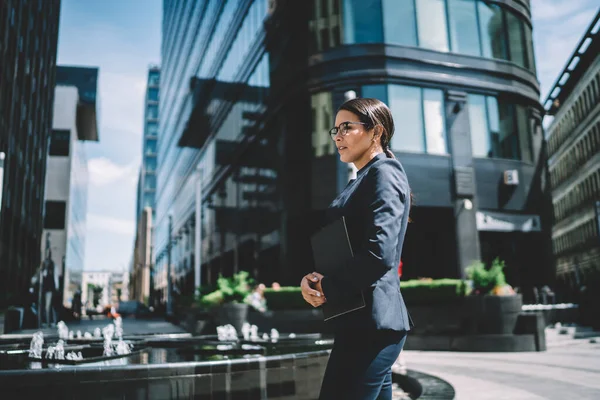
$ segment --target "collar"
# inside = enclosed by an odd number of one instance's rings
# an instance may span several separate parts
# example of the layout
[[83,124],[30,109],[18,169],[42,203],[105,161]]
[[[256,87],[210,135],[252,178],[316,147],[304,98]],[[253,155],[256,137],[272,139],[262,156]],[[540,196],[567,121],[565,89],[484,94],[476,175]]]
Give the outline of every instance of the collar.
[[387,158],[385,152],[383,152],[378,154],[369,161],[364,167],[357,171],[357,177],[361,176],[363,174],[368,170],[370,166],[380,159]]

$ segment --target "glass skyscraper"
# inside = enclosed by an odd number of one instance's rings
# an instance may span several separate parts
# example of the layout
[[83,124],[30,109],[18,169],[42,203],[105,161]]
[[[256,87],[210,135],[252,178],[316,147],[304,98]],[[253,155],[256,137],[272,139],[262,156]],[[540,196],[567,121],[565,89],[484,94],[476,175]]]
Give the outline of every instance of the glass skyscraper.
[[40,265],[40,244],[42,239],[46,161],[51,130],[60,4],[60,0],[37,0],[31,1],[5,0],[0,3],[0,153],[5,153],[4,166],[4,175],[0,207],[0,307],[7,304],[29,303],[28,290],[33,274]]
[[465,265],[478,258],[488,261],[498,256],[506,260],[509,283],[526,288],[552,280],[549,229],[549,192],[541,185],[547,172],[545,148],[541,130],[541,108],[532,44],[531,6],[524,0],[346,0],[270,1],[265,0],[187,1],[165,0],[164,4],[160,134],[158,149],[156,253],[158,271],[156,288],[165,291],[167,263],[171,259],[173,283],[179,292],[190,292],[199,283],[214,282],[219,274],[229,275],[244,268],[259,281],[296,285],[312,265],[305,216],[313,209],[326,207],[348,182],[349,166],[341,163],[327,132],[334,122],[336,109],[350,95],[379,98],[390,106],[397,126],[391,147],[407,171],[416,201],[403,255],[405,277],[463,277]]
[[158,118],[160,70],[159,66],[151,66],[148,71],[147,86],[145,100],[144,129],[142,155],[142,165],[139,180],[138,194],[137,219],[141,214],[142,210],[146,207],[150,207],[154,209],[155,205],[156,181],[157,157],[158,123]]

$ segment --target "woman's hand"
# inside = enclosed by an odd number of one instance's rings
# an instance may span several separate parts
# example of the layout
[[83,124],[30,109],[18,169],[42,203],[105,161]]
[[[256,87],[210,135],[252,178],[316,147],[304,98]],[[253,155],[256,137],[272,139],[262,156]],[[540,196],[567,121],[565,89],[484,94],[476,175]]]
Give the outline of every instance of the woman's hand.
[[[322,291],[321,284],[322,275],[317,273],[312,273],[304,276],[301,282],[302,295],[305,301],[310,304],[314,307],[318,307],[325,303],[326,299]],[[310,284],[314,284],[317,290],[313,289]]]

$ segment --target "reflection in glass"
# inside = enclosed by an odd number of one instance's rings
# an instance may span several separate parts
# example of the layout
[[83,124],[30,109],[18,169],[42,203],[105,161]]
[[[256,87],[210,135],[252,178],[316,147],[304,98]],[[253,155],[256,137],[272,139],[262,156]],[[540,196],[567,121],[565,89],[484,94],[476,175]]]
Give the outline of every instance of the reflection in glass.
[[427,149],[427,153],[432,154],[446,154],[447,152],[445,134],[445,126],[443,94],[442,90],[428,89],[423,89],[423,110],[425,126]]
[[525,40],[525,44],[527,59],[527,64],[529,68],[535,73],[536,70],[535,57],[532,38],[532,29],[527,23],[523,23],[524,32]]
[[447,34],[446,9],[444,0],[416,0],[418,32],[418,39],[420,47],[445,52],[449,51],[449,47]]
[[421,89],[417,87],[413,87],[397,85],[390,85],[388,94],[389,98],[389,104],[396,127],[396,131],[392,139],[391,148],[398,151],[421,152],[425,152],[425,146],[423,134],[422,103]]
[[509,41],[510,59],[518,65],[527,68],[528,66],[525,57],[525,47],[524,49],[525,42],[522,28],[523,22],[510,12],[506,12],[506,17]]
[[332,97],[330,92],[322,92],[312,96],[311,100],[312,116],[313,114],[312,123],[312,141],[313,153],[315,157],[319,157],[334,154],[336,150],[335,144],[331,139],[328,133],[329,129],[333,126],[335,117],[333,114]]
[[414,0],[382,0],[383,15],[384,37],[386,43],[410,46],[417,46],[417,39]]
[[484,57],[490,58],[507,59],[505,35],[503,20],[503,11],[499,6],[479,1],[478,6],[480,26],[481,39],[483,54]]
[[387,104],[388,104],[387,91],[387,85],[366,85],[362,87],[362,98],[374,98],[379,100]]
[[468,95],[468,109],[471,135],[472,155],[475,157],[490,157],[492,153],[490,139],[490,134],[488,129],[488,125],[486,107],[486,100],[484,95]]
[[503,102],[498,102],[498,113],[500,125],[500,132],[499,132],[497,148],[498,152],[495,156],[499,158],[512,159],[518,160],[519,156],[518,139],[515,130],[514,105]]
[[154,123],[148,123],[146,131],[146,135],[149,136],[157,136],[158,128],[158,124]]
[[381,0],[344,0],[344,5],[343,9],[344,17],[344,43],[383,43],[382,15]]
[[148,91],[148,100],[153,101],[158,101],[158,89],[156,88],[150,88]]
[[517,130],[520,153],[520,158],[522,161],[532,163],[533,159],[531,144],[531,139],[527,111],[525,107],[518,105],[514,108],[516,108],[516,114]]
[[476,0],[448,0],[449,19],[451,43],[453,52],[477,56],[481,55],[480,44],[477,22],[476,5]]

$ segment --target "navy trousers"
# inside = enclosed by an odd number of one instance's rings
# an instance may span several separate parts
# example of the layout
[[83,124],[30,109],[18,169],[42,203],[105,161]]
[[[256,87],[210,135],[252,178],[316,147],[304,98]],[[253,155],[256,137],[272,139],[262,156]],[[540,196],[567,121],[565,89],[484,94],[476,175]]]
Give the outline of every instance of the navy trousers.
[[320,393],[319,400],[351,399],[360,400],[392,400],[392,376],[391,367],[398,357],[404,345],[407,331],[377,330],[353,323],[336,327],[335,334],[335,342],[327,366]]

